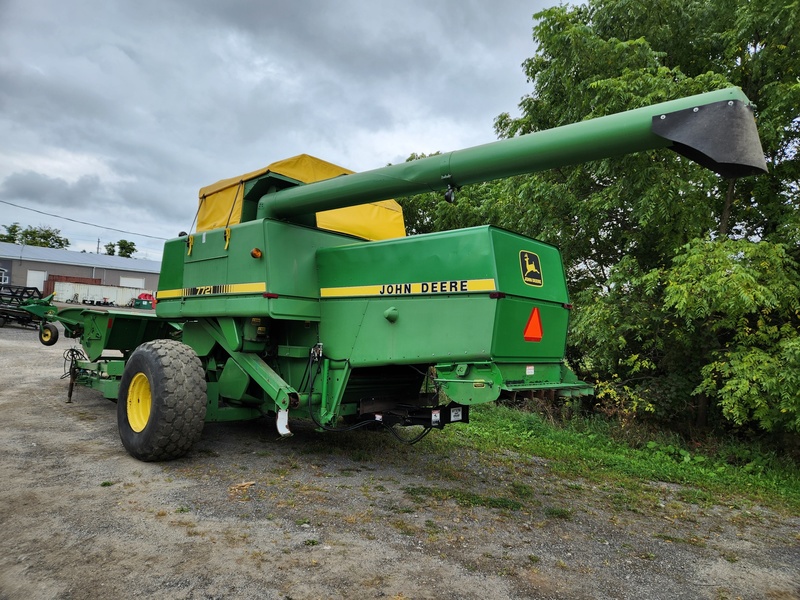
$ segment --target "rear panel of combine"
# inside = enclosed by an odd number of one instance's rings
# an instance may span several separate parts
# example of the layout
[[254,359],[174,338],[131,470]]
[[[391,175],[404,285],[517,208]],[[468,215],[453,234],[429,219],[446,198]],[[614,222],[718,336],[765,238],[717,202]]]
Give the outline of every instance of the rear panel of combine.
[[339,234],[265,219],[201,233],[167,243],[157,306],[159,317],[184,320],[182,339],[196,351],[207,367],[210,419],[224,419],[222,406],[231,419],[287,409],[296,417],[317,416],[322,422],[333,422],[338,416],[398,418],[428,418],[438,399],[419,393],[431,376],[449,399],[461,405],[489,402],[514,391],[549,389],[564,395],[591,393],[563,364],[569,310],[565,280],[557,248],[491,226],[363,243]]
[[320,339],[328,357],[349,361],[355,373],[369,380],[369,369],[375,369],[375,394],[385,376],[380,365],[395,364],[395,372],[410,368],[418,371],[434,364],[436,380],[450,399],[465,405],[495,400],[503,392],[538,389],[558,389],[561,394],[591,393],[591,387],[578,381],[563,365],[569,305],[560,255],[555,247],[493,227],[480,227],[394,240],[320,249],[317,254],[320,289]]

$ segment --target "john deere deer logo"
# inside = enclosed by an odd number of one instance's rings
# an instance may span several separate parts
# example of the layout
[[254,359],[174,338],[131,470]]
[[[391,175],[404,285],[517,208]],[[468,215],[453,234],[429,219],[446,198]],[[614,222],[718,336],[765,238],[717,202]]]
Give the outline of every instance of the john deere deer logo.
[[529,285],[539,287],[543,285],[543,281],[540,261],[538,255],[532,252],[526,251],[520,251],[520,263],[523,281]]

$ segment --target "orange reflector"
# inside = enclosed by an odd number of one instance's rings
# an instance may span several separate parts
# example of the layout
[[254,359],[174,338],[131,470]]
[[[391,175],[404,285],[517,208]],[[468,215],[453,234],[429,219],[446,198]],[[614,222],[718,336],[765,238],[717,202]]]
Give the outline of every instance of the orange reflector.
[[524,340],[530,342],[540,342],[542,339],[542,327],[539,308],[535,307],[532,311],[524,330]]

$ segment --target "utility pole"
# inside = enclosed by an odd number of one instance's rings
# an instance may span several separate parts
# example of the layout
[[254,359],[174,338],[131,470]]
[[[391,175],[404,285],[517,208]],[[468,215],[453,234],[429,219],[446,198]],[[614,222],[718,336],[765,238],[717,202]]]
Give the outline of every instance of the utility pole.
[[96,253],[99,254],[100,244],[100,238],[98,238],[97,243],[97,249]]

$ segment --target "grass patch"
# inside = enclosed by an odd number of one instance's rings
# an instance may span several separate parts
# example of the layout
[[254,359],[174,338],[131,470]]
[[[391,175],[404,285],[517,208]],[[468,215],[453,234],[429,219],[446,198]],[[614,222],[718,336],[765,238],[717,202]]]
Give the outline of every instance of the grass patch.
[[524,507],[521,502],[507,498],[484,496],[461,490],[439,488],[435,488],[424,486],[408,486],[402,489],[417,503],[424,503],[425,499],[431,498],[438,501],[453,501],[460,506],[467,507],[483,507],[507,510],[520,510]]
[[554,519],[571,520],[573,515],[572,511],[570,509],[561,507],[547,507],[544,512],[547,517]]
[[513,482],[511,486],[513,494],[517,497],[523,500],[530,500],[534,499],[535,495],[535,491],[533,486],[526,484],[518,482]]
[[710,493],[704,490],[690,488],[679,490],[677,495],[680,500],[690,504],[696,504],[702,506],[709,506],[713,505],[713,498]]
[[[471,448],[486,454],[513,453],[547,459],[550,471],[567,478],[581,478],[598,483],[631,484],[658,481],[680,484],[694,489],[681,492],[684,501],[696,504],[735,504],[743,498],[777,509],[796,513],[800,508],[800,469],[790,458],[759,450],[755,445],[731,442],[721,443],[704,453],[699,449],[682,447],[677,439],[666,437],[662,440],[647,440],[653,433],[642,428],[638,436],[629,432],[621,435],[613,423],[596,418],[576,418],[561,425],[546,421],[537,414],[489,404],[470,407],[470,426],[446,428],[436,436],[429,436],[423,443],[446,455],[457,455],[459,448]],[[618,497],[620,509],[636,505],[635,498]],[[513,488],[515,494],[523,498],[524,488]],[[453,495],[440,490],[439,494]]]

